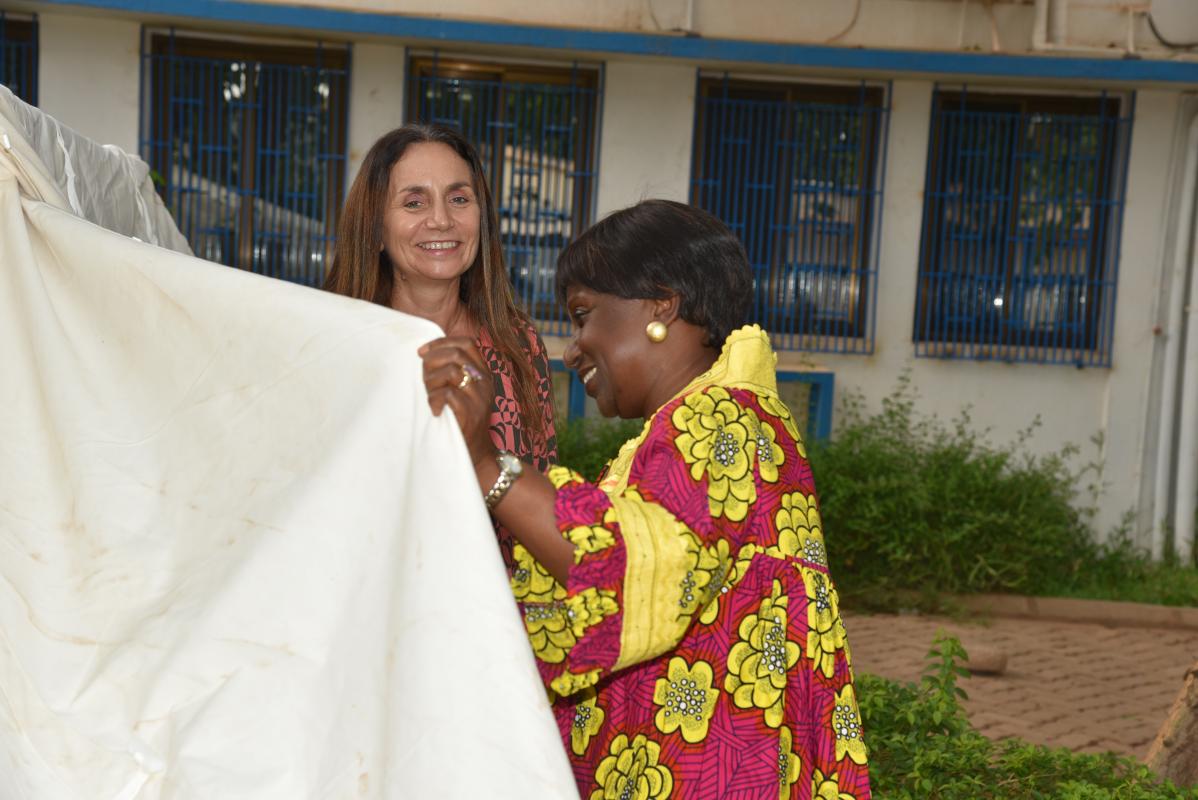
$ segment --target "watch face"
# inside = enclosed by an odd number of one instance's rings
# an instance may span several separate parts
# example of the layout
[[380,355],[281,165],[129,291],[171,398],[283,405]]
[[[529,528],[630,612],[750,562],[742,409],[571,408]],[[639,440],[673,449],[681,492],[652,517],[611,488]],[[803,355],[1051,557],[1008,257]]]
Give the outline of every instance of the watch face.
[[507,451],[500,451],[497,456],[497,460],[502,471],[510,472],[513,476],[521,475],[523,468],[523,463],[513,454]]

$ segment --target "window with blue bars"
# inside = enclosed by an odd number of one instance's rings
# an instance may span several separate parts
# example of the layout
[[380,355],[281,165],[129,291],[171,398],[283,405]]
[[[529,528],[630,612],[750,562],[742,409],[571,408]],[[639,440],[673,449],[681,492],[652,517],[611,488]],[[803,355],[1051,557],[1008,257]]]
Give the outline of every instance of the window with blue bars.
[[559,68],[450,59],[433,56],[411,59],[408,120],[446,124],[460,130],[478,150],[486,168],[498,216],[505,258],[519,300],[545,335],[569,335],[569,323],[553,292],[557,257],[571,239],[591,223],[594,205],[599,70],[572,66]]
[[36,15],[22,15],[0,9],[0,83],[6,86],[19,98],[32,105],[37,105],[38,51],[38,29]]
[[873,353],[875,332],[877,235],[880,228],[884,150],[888,115],[885,90],[879,86],[782,84],[715,77],[700,79],[697,103],[691,202],[719,216],[744,243],[754,274],[753,319],[769,332],[777,349],[846,353]]
[[143,89],[141,149],[153,170],[164,201],[198,257],[309,286],[320,286],[333,257],[337,216],[343,202],[350,57],[346,46],[287,46],[176,35],[147,32],[143,39]]
[[914,338],[917,356],[1066,364],[1110,367],[1119,243],[1132,116],[1122,112],[1132,101],[1104,95],[1094,97],[998,94],[937,90],[933,102]]

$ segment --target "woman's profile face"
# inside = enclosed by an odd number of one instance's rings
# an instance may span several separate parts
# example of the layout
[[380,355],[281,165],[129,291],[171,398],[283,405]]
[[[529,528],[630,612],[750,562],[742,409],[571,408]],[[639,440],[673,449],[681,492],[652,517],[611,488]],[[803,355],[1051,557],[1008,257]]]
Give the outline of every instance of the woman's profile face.
[[653,318],[653,300],[627,299],[572,285],[566,291],[566,306],[574,327],[574,337],[565,353],[565,364],[578,374],[588,395],[595,399],[601,414],[606,417],[639,418],[655,410],[646,408],[655,371],[654,363],[660,352],[645,334],[645,327]]
[[479,248],[480,226],[480,208],[470,167],[451,147],[441,143],[424,142],[410,145],[391,169],[387,201],[384,209],[382,246],[395,270],[397,284],[402,281],[413,283],[446,282],[458,279],[473,263]]

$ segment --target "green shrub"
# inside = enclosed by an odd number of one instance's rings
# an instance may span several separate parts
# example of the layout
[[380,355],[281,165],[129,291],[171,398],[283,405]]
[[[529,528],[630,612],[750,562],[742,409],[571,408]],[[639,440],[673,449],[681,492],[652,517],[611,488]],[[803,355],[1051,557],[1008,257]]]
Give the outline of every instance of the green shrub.
[[1073,506],[1077,476],[1069,471],[1069,453],[1040,457],[1018,454],[1018,449],[1035,428],[1029,429],[1015,445],[995,449],[973,430],[968,416],[961,416],[950,428],[914,412],[914,393],[906,375],[895,392],[883,400],[881,413],[864,415],[860,398],[847,398],[837,435],[831,441],[811,443],[809,451],[821,499],[821,512],[839,582],[844,586],[919,593],[1009,591],[1037,594],[1043,585],[1072,577],[1098,554],[1084,515]]
[[1008,592],[1045,596],[1094,596],[1188,605],[1198,603],[1198,571],[1187,567],[1153,564],[1117,533],[1105,547],[1097,544],[1091,526],[1097,494],[1096,465],[1073,466],[1079,453],[1074,446],[1044,457],[1027,453],[1025,445],[1039,427],[1038,420],[1007,446],[993,447],[965,413],[949,426],[915,412],[915,393],[906,375],[876,414],[866,415],[860,396],[845,399],[838,432],[831,441],[810,443],[808,448],[820,495],[823,524],[838,581],[849,605],[893,608],[894,602],[932,608],[943,593]]
[[1198,789],[1180,789],[1167,782],[1160,783],[1142,764],[1113,754],[1075,754],[1060,748],[1052,749],[1018,740],[990,741],[972,728],[959,701],[965,697],[956,680],[967,672],[958,665],[967,656],[957,639],[940,633],[928,655],[930,664],[919,684],[899,683],[868,675],[858,676],[857,691],[870,757],[871,784],[876,800],[1119,800],[1198,800]]
[[643,427],[643,420],[611,420],[596,418],[582,418],[573,420],[561,420],[557,426],[558,459],[560,464],[575,470],[586,479],[594,481],[608,461],[616,455],[622,444],[640,433]]
[[1179,606],[1198,606],[1198,567],[1182,565],[1172,550],[1166,549],[1166,556],[1159,562],[1153,562],[1126,537],[1125,532],[1119,532],[1107,543],[1099,547],[1095,558],[1077,573],[1073,581],[1050,586],[1049,590],[1055,595]]

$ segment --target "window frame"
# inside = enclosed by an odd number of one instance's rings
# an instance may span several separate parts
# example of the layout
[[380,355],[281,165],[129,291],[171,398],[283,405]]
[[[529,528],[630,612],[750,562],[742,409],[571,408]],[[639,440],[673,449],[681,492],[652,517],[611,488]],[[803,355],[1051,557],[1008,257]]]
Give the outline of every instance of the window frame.
[[3,82],[17,97],[32,106],[38,106],[39,63],[40,59],[40,38],[37,14],[28,14],[0,9],[0,68],[4,67],[10,49],[15,49],[18,55],[13,58],[14,63],[23,59],[24,78],[21,84],[16,86],[10,77],[4,75]]
[[[861,129],[855,165],[860,177],[847,193],[858,195],[853,204],[851,249],[847,268],[834,265],[832,269],[846,270],[855,298],[850,323],[822,322],[815,316],[804,320],[796,305],[786,312],[787,331],[775,330],[778,308],[769,304],[762,310],[755,290],[753,318],[769,330],[778,349],[868,355],[874,352],[876,332],[877,271],[889,126],[890,84],[873,81],[844,82],[771,79],[700,73],[697,81],[690,201],[701,206],[703,187],[715,180],[709,176],[707,104],[722,98],[734,102],[773,104],[781,110],[786,127],[772,143],[795,142],[795,115],[804,104],[823,113],[838,105],[860,113]],[[782,179],[777,181],[767,220],[745,220],[744,225],[767,230],[767,242],[745,242],[749,254],[763,246],[771,296],[786,279],[791,256],[801,245],[799,226],[818,227],[814,221],[790,223],[799,212],[800,196],[817,196],[819,192],[797,191],[798,166],[794,157],[780,159]],[[843,196],[848,188],[834,183],[829,190],[834,198]]]
[[[1086,95],[994,90],[966,87],[936,89],[932,99],[927,168],[913,329],[916,356],[1038,363],[1065,363],[1077,366],[1110,366],[1121,229],[1135,95],[1097,93]],[[1086,305],[1081,313],[1072,313],[1070,319],[1084,319],[1082,335],[1065,334],[1056,328],[1023,333],[1010,321],[1022,319],[1015,287],[1020,284],[1016,252],[1025,226],[1020,218],[1025,194],[1022,148],[1029,134],[1028,125],[1044,117],[1098,124],[1097,166],[1084,208],[1092,213],[1086,244],[1085,289],[1077,305]],[[948,192],[940,186],[945,171],[962,171],[963,156],[950,163],[945,119],[955,104],[960,115],[995,113],[1016,115],[1019,127],[1002,175],[1008,188],[1003,198],[986,208],[998,207],[1005,220],[996,236],[986,243],[1000,251],[999,272],[978,272],[979,280],[999,283],[993,322],[979,328],[976,323],[952,327],[934,307],[935,280],[943,280],[942,253],[951,247],[944,228]],[[1059,247],[1061,239],[1032,239],[1038,247]]]
[[[160,156],[154,152],[155,119],[170,112],[173,87],[169,81],[158,82],[158,61],[171,58],[216,64],[221,62],[272,68],[326,69],[344,74],[341,91],[331,98],[328,114],[328,142],[318,157],[330,154],[324,166],[323,192],[319,195],[325,214],[319,236],[324,242],[322,257],[323,273],[332,265],[337,229],[344,199],[349,127],[352,54],[349,44],[318,42],[292,42],[222,35],[216,33],[145,27],[143,31],[142,59],[141,146],[143,158],[157,170],[159,157],[174,158],[170,143]],[[245,95],[236,105],[244,115],[245,125],[236,151],[238,176],[236,183],[223,186],[226,191],[251,200],[239,202],[232,255],[221,260],[228,266],[261,273],[254,250],[259,244],[257,238],[269,231],[258,223],[254,200],[268,202],[267,196],[259,194],[260,160],[265,155],[258,131],[270,121],[269,112],[257,104],[258,85],[250,80]],[[158,170],[158,190],[170,209],[170,175]],[[295,208],[274,203],[282,212],[303,214]],[[186,227],[184,220],[175,220],[181,229]],[[213,125],[208,117],[204,125]]]

